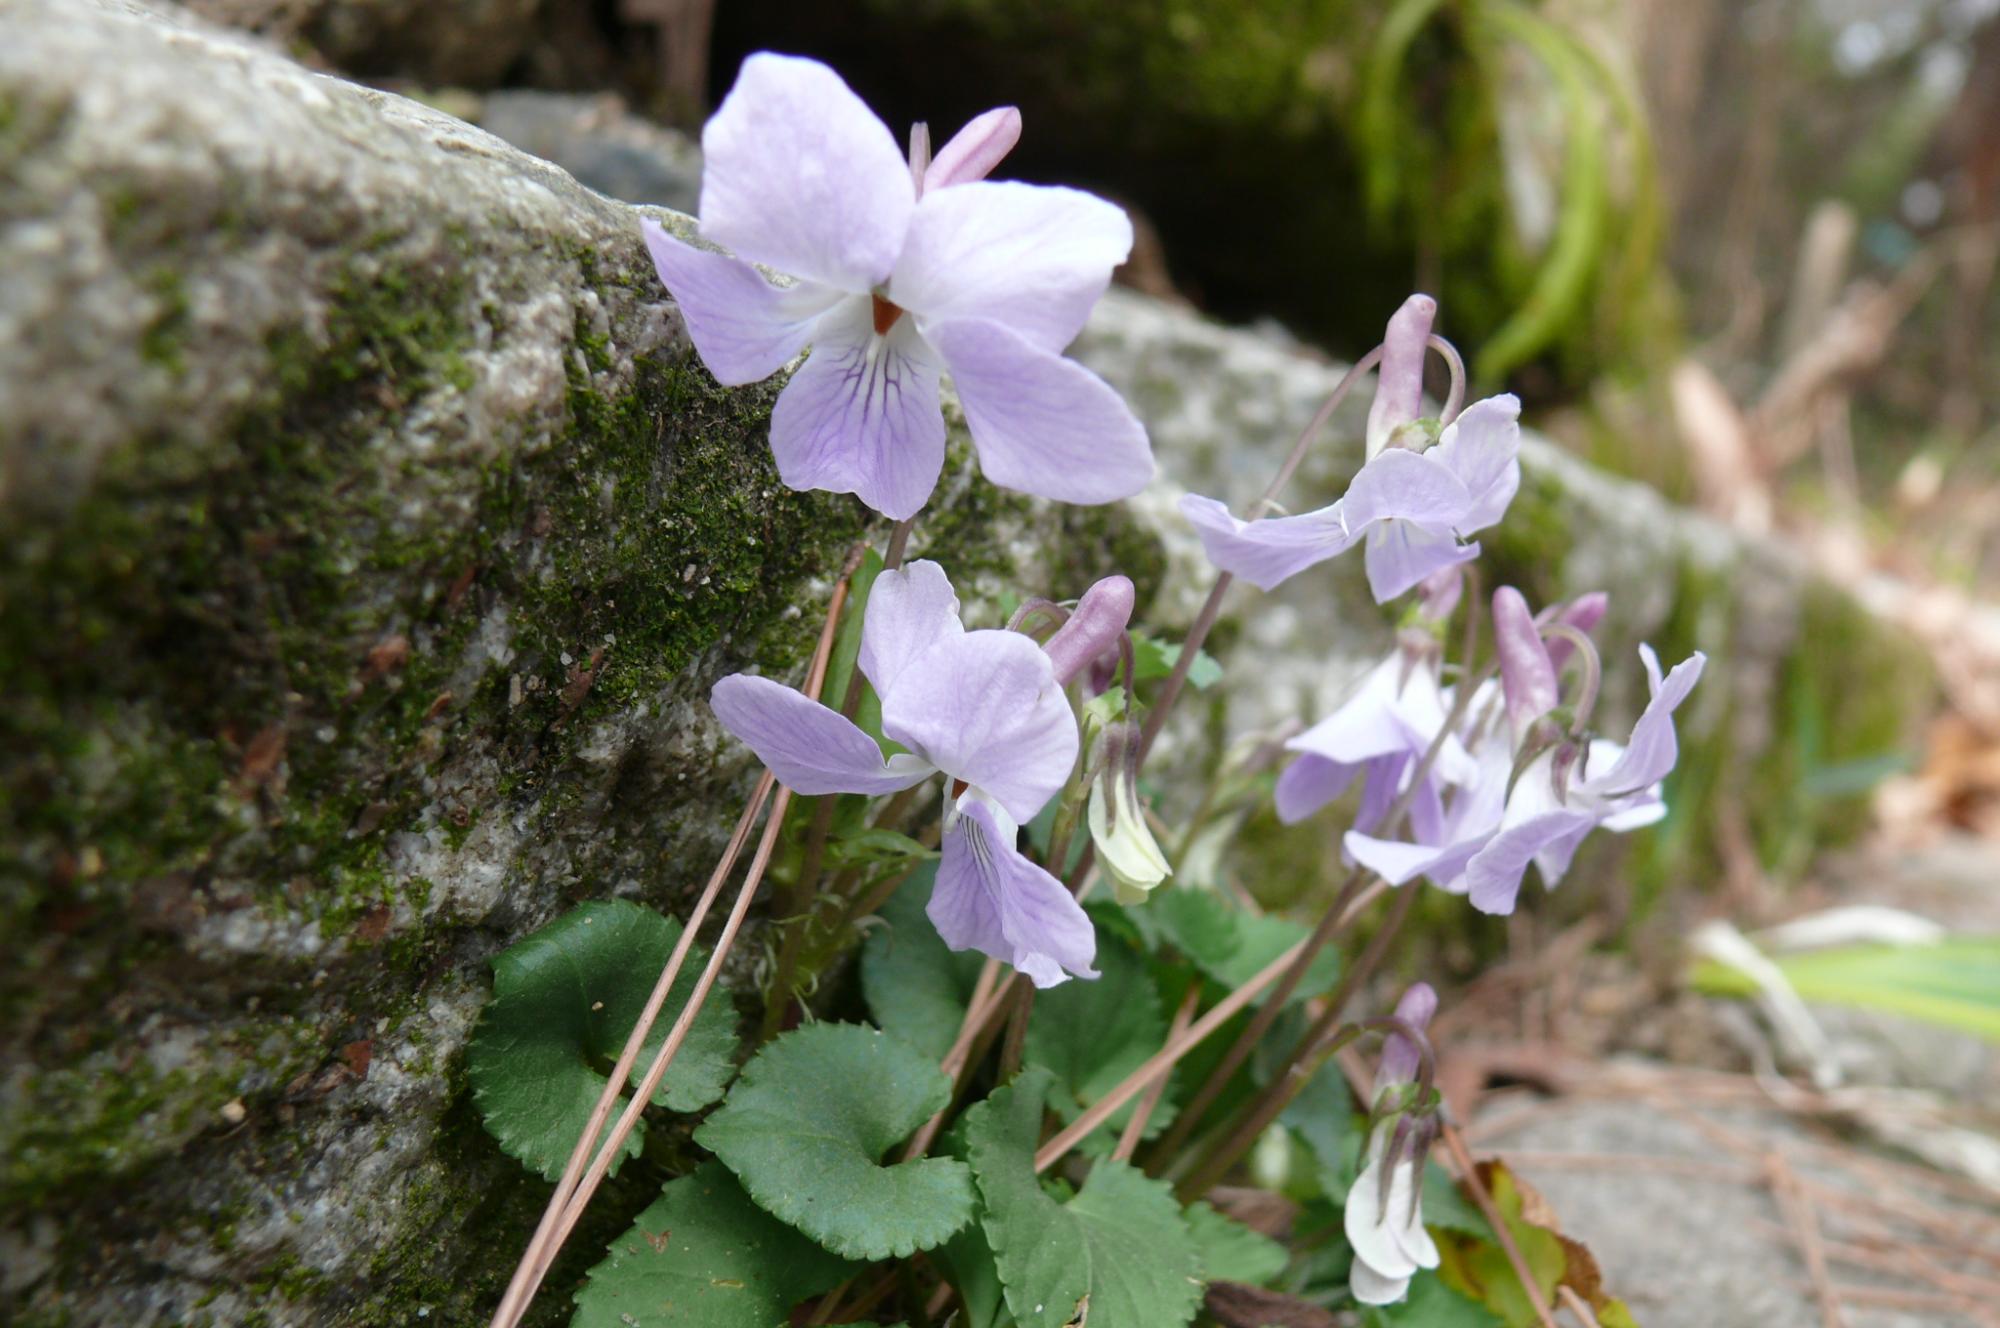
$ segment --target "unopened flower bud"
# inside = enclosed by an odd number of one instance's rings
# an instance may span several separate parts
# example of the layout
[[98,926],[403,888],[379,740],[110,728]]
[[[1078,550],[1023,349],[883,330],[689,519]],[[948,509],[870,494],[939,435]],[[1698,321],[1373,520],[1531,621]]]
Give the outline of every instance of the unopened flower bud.
[[[1400,1032],[1390,1032],[1385,1039],[1375,1081],[1378,1092],[1386,1086],[1414,1081],[1418,1076],[1422,1061],[1422,1050]],[[1405,991],[1395,1007],[1394,1017],[1418,1031],[1424,1031],[1435,1014],[1438,1003],[1435,991],[1427,983],[1417,982]]]
[[1097,582],[1086,591],[1065,624],[1049,639],[1044,648],[1053,663],[1059,683],[1066,686],[1108,650],[1116,650],[1118,638],[1125,632],[1135,605],[1136,591],[1129,578],[1114,574]]
[[932,158],[922,180],[923,191],[927,191],[984,179],[1018,142],[1023,120],[1017,107],[1007,106],[987,111],[966,124]]
[[1558,677],[1537,625],[1519,591],[1504,585],[1495,591],[1492,603],[1493,627],[1507,712],[1517,745],[1526,737],[1535,721],[1553,709],[1558,699]]
[[1128,905],[1142,902],[1173,871],[1150,831],[1137,792],[1138,751],[1142,733],[1137,725],[1122,719],[1105,724],[1098,737],[1092,759],[1097,769],[1088,800],[1087,821],[1100,864],[1112,880],[1117,901]]
[[1464,575],[1462,564],[1452,564],[1426,577],[1418,586],[1418,610],[1422,619],[1434,623],[1442,623],[1448,620],[1456,609],[1462,594]]
[[1424,367],[1428,340],[1437,309],[1437,301],[1428,295],[1416,294],[1409,297],[1392,317],[1385,332],[1375,394],[1366,425],[1366,456],[1371,459],[1387,446],[1398,429],[1418,419],[1421,413]]

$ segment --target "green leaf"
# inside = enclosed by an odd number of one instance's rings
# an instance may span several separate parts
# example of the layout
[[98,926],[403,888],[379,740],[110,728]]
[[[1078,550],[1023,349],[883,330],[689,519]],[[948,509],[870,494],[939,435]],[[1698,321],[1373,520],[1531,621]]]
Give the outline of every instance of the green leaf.
[[1370,1309],[1366,1319],[1372,1328],[1505,1328],[1505,1322],[1489,1310],[1448,1287],[1432,1271],[1420,1271],[1411,1281],[1407,1298],[1398,1304]]
[[883,1028],[935,1060],[940,1060],[954,1043],[985,957],[974,951],[950,951],[925,913],[937,871],[936,863],[922,864],[879,911],[885,925],[871,930],[863,949],[860,968],[863,992],[871,1014]]
[[[1053,1071],[1048,1105],[1066,1121],[1072,1120],[1114,1088],[1163,1046],[1168,1026],[1149,972],[1139,958],[1120,945],[1100,945],[1096,960],[1101,976],[1093,981],[1071,982],[1037,992],[1025,1039],[1025,1062]],[[1137,1098],[1113,1115],[1095,1135],[1113,1138],[1136,1109]],[[1164,1127],[1172,1119],[1172,1103],[1164,1097],[1148,1122],[1148,1136]]]
[[[1153,637],[1133,634],[1135,677],[1141,681],[1167,678],[1178,662],[1182,648],[1180,644],[1167,643]],[[1222,679],[1223,669],[1219,662],[1205,651],[1198,650],[1187,676],[1187,682],[1197,690],[1205,690]]]
[[[1241,986],[1309,933],[1309,929],[1290,920],[1237,907],[1213,891],[1194,887],[1170,887],[1156,890],[1144,908],[1129,910],[1135,923],[1155,943],[1170,943],[1212,980],[1230,989]],[[1337,985],[1340,969],[1338,954],[1328,946],[1315,957],[1289,1001],[1297,1002],[1325,993]]]
[[967,1147],[985,1206],[984,1231],[996,1260],[1008,1308],[1021,1328],[1060,1328],[1076,1319],[1086,1298],[1090,1328],[1175,1328],[1192,1320],[1201,1299],[1200,1256],[1169,1188],[1126,1164],[1105,1159],[1095,1163],[1081,1191],[1064,1203],[1050,1196],[1034,1174],[1032,1160],[1050,1080],[1045,1070],[1030,1069],[967,1113]]
[[[468,1074],[484,1124],[506,1152],[553,1182],[560,1174],[682,929],[679,923],[628,901],[612,900],[581,906],[494,957],[495,988],[468,1050]],[[701,1009],[653,1100],[682,1113],[697,1110],[720,1098],[734,1070],[736,1016],[726,992],[716,991]],[[629,1078],[636,1087],[685,1004],[707,959],[698,944],[689,953]],[[628,1138],[619,1160],[639,1152],[644,1126],[641,1121]]]
[[783,1328],[798,1302],[832,1289],[857,1268],[826,1252],[753,1204],[725,1168],[711,1161],[687,1177],[667,1183],[660,1198],[640,1214],[631,1229],[612,1243],[608,1257],[590,1271],[585,1287],[577,1293],[572,1328]]
[[1451,1231],[1491,1240],[1493,1229],[1475,1204],[1464,1196],[1458,1184],[1435,1159],[1428,1159],[1422,1178],[1422,1212],[1426,1227]]
[[726,1103],[697,1130],[695,1140],[721,1157],[758,1204],[844,1257],[870,1260],[905,1256],[942,1242],[972,1219],[975,1193],[966,1163],[930,1157],[882,1167],[881,1156],[948,1103],[952,1086],[935,1062],[916,1049],[871,1027],[848,1024],[814,1024],[781,1036],[753,1057]]
[[[2000,1041],[2000,937],[1955,936],[1933,945],[1841,947],[1774,957],[1774,962],[1801,997],[1809,1001],[1873,1008]],[[1711,960],[1698,964],[1692,979],[1698,989],[1720,995],[1751,995],[1758,989],[1748,975]]]
[[997,1328],[1005,1319],[1004,1294],[994,1256],[980,1223],[972,1222],[932,1255],[941,1259],[949,1282],[958,1292],[966,1314],[964,1328]]
[[1285,1270],[1290,1259],[1284,1246],[1223,1214],[1205,1202],[1196,1202],[1183,1210],[1187,1226],[1198,1251],[1203,1278],[1208,1281],[1227,1281],[1258,1285],[1268,1283]]

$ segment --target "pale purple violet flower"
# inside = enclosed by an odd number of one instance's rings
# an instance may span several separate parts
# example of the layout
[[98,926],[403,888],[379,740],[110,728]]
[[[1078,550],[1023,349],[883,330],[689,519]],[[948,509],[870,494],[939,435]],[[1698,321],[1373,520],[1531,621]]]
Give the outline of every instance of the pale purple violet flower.
[[[885,759],[875,740],[840,713],[770,679],[737,673],[718,681],[710,704],[724,727],[750,747],[782,784],[801,794],[886,793],[910,787],[941,770],[947,777],[945,834],[928,916],[951,949],[975,948],[1011,964],[1044,988],[1075,976],[1094,977],[1094,928],[1066,887],[1016,849],[1019,824],[1032,818],[1067,780],[1078,755],[1079,733],[1055,662],[1033,639],[1015,632],[963,629],[955,592],[938,563],[921,560],[877,577],[866,607],[858,665],[880,697],[883,734],[908,750]],[[1102,644],[1081,640],[1069,652],[1087,662]]]
[[[1528,865],[1533,862],[1549,889],[1565,874],[1581,841],[1597,826],[1623,833],[1658,821],[1666,812],[1659,785],[1678,759],[1673,716],[1699,679],[1706,657],[1697,651],[1663,678],[1657,657],[1648,645],[1639,647],[1651,696],[1626,745],[1598,738],[1578,745],[1559,735],[1515,774],[1526,742],[1537,738],[1536,725],[1556,704],[1556,668],[1518,592],[1504,586],[1494,595],[1494,622],[1503,678],[1484,687],[1468,708],[1477,732],[1470,745],[1478,774],[1447,801],[1434,828],[1412,822],[1410,842],[1387,840],[1350,830],[1342,840],[1349,854],[1396,886],[1422,874],[1452,893],[1467,893],[1476,909],[1493,914],[1512,913]],[[1593,624],[1603,611],[1603,600],[1587,595],[1556,618],[1573,626]],[[1494,711],[1505,708],[1507,725],[1498,724]]]
[[[1416,767],[1446,724],[1449,709],[1440,688],[1434,659],[1414,658],[1399,647],[1367,674],[1349,698],[1325,718],[1284,745],[1299,754],[1280,775],[1274,792],[1279,819],[1290,825],[1306,818],[1343,794],[1357,775],[1364,776],[1362,800],[1353,825],[1364,833],[1373,830],[1407,784]],[[1436,830],[1442,819],[1441,789],[1444,784],[1467,784],[1478,769],[1456,735],[1448,735],[1410,802],[1410,816],[1419,833]]]
[[1299,516],[1240,521],[1216,500],[1190,494],[1181,499],[1181,511],[1196,527],[1213,564],[1268,591],[1299,572],[1365,541],[1365,567],[1375,600],[1386,603],[1432,575],[1477,557],[1478,545],[1460,545],[1459,538],[1499,522],[1518,487],[1519,403],[1511,394],[1475,403],[1443,430],[1436,447],[1419,451],[1424,435],[1416,426],[1422,403],[1423,368],[1437,303],[1431,296],[1409,296],[1387,325],[1365,437],[1365,462],[1341,500],[1328,507]]
[[1362,542],[1370,589],[1378,602],[1391,601],[1439,570],[1476,558],[1479,545],[1458,543],[1460,538],[1499,522],[1519,486],[1519,402],[1510,394],[1474,402],[1443,432],[1438,443],[1424,452],[1389,446],[1365,463],[1341,499],[1327,507],[1302,515],[1242,521],[1215,499],[1190,494],[1180,499],[1181,512],[1195,525],[1211,563],[1266,590]]
[[[1349,1287],[1361,1304],[1384,1305],[1404,1300],[1410,1281],[1419,1270],[1439,1267],[1440,1253],[1423,1223],[1421,1209],[1421,1175],[1431,1135],[1423,1122],[1414,1121],[1396,1100],[1417,1078],[1422,1053],[1408,1038],[1393,1032],[1386,1036],[1373,1087],[1372,1119],[1359,1173],[1345,1201],[1344,1228],[1354,1254]],[[1435,992],[1421,981],[1407,989],[1396,1006],[1395,1016],[1420,1031],[1426,1028],[1437,1007]]]
[[[1003,487],[1073,503],[1101,503],[1131,496],[1153,477],[1153,461],[1144,428],[1112,388],[1062,355],[1131,248],[1132,228],[1122,209],[1080,190],[981,179],[1019,138],[1020,116],[1012,107],[990,111],[972,121],[927,163],[905,160],[889,130],[830,68],[809,59],[760,52],[746,59],[735,85],[704,129],[700,233],[728,255],[684,243],[650,220],[641,223],[647,245],[705,364],[720,383],[736,386],[769,377],[809,345],[813,352],[779,396],[771,420],[771,444],[781,478],[790,488],[851,492],[893,520],[913,517],[936,488],[947,439],[939,399],[939,375],[951,372],[984,474]],[[775,286],[752,263],[795,279]]]

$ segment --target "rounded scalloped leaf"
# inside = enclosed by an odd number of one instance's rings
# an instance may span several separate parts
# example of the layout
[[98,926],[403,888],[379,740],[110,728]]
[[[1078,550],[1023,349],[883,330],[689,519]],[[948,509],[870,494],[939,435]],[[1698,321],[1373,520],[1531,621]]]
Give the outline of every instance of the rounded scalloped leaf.
[[731,1168],[756,1203],[844,1257],[871,1260],[905,1256],[940,1244],[971,1221],[976,1200],[967,1164],[946,1158],[918,1159],[883,1167],[879,1159],[949,1101],[951,1083],[934,1062],[907,1045],[871,1027],[849,1024],[815,1024],[784,1034],[752,1059],[724,1106],[711,1115],[694,1137]]
[[1062,1204],[1046,1192],[1032,1169],[1049,1075],[1033,1068],[968,1112],[966,1135],[971,1162],[985,1206],[983,1229],[994,1254],[1008,1308],[1021,1328],[1061,1328],[1075,1320],[1085,1299],[1091,1328],[1176,1328],[1193,1320],[1202,1298],[1201,1257],[1169,1187],[1120,1162],[1099,1159],[1076,1197]]
[[612,1242],[607,1258],[590,1271],[586,1285],[575,1295],[577,1309],[570,1328],[774,1328],[787,1322],[792,1307],[839,1284],[857,1269],[817,1246],[752,1203],[725,1167],[710,1161],[689,1176],[670,1182],[627,1232]]
[[[679,922],[627,901],[613,900],[582,905],[494,957],[495,987],[468,1050],[468,1074],[484,1125],[507,1153],[551,1181],[558,1178],[681,931]],[[696,1111],[721,1097],[734,1070],[735,1014],[726,992],[715,992],[699,1013],[652,1100],[679,1112]],[[630,1077],[635,1088],[684,1005],[707,958],[701,946],[691,950]],[[639,1152],[644,1122],[629,1135],[619,1160]]]

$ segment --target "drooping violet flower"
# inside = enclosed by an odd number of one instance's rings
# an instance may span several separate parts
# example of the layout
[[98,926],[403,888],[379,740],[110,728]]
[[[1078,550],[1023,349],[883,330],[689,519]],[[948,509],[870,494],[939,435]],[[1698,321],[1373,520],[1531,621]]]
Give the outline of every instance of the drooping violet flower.
[[[1399,1031],[1386,1036],[1374,1083],[1370,1128],[1358,1176],[1346,1199],[1344,1229],[1354,1252],[1349,1288],[1361,1304],[1386,1305],[1402,1300],[1416,1271],[1439,1267],[1440,1253],[1422,1222],[1421,1175],[1435,1125],[1430,1103],[1411,1101],[1423,1052]],[[1437,999],[1429,984],[1417,983],[1406,990],[1396,1006],[1395,1017],[1421,1034],[1436,1011]]]
[[938,563],[919,561],[877,577],[866,608],[858,664],[880,697],[883,734],[909,750],[884,759],[874,739],[838,712],[767,678],[737,673],[718,681],[710,703],[720,722],[755,752],[779,781],[800,794],[885,793],[910,787],[941,770],[950,780],[942,855],[928,916],[952,949],[975,948],[1015,966],[1040,986],[1056,985],[1068,974],[1095,978],[1093,926],[1063,884],[1017,850],[1018,825],[1032,818],[1068,779],[1078,753],[1078,729],[1052,658],[1029,637],[1015,632],[963,629],[955,592]]
[[[1130,221],[1120,209],[1081,190],[982,180],[1020,135],[1019,112],[1005,107],[978,116],[925,164],[919,134],[907,163],[887,128],[829,67],[813,60],[759,52],[745,61],[735,85],[704,129],[700,235],[730,254],[690,246],[647,219],[641,228],[660,275],[679,305],[695,347],[717,381],[736,386],[769,377],[809,345],[813,353],[780,394],[771,420],[771,443],[781,478],[790,488],[851,492],[893,520],[914,516],[935,489],[947,437],[937,391],[941,373],[951,372],[984,474],[1001,486],[1074,503],[1102,503],[1136,494],[1154,474],[1145,430],[1114,390],[1063,354],[1133,243]],[[751,263],[787,274],[793,283],[774,286]]]
[[1519,402],[1508,394],[1473,403],[1442,432],[1438,444],[1421,452],[1391,445],[1365,462],[1342,498],[1326,508],[1296,516],[1241,521],[1217,500],[1190,494],[1181,498],[1180,510],[1195,526],[1214,565],[1267,590],[1361,542],[1371,591],[1378,603],[1394,599],[1437,571],[1476,558],[1480,546],[1458,540],[1499,521],[1519,486]]
[[[1298,755],[1279,777],[1274,793],[1279,818],[1288,824],[1305,819],[1344,793],[1357,775],[1364,777],[1361,803],[1354,825],[1363,832],[1373,830],[1406,786],[1416,767],[1446,725],[1449,708],[1441,692],[1434,657],[1414,656],[1399,647],[1369,672],[1347,700],[1319,723],[1284,744]],[[1474,762],[1456,735],[1446,735],[1430,768],[1412,796],[1410,812],[1414,825],[1434,832],[1442,817],[1442,785],[1467,783],[1477,774]]]
[[[1597,826],[1623,833],[1658,821],[1666,812],[1659,785],[1678,759],[1673,716],[1699,679],[1706,657],[1697,651],[1664,677],[1652,648],[1640,646],[1651,697],[1626,744],[1549,732],[1542,722],[1557,703],[1555,665],[1517,593],[1504,587],[1494,596],[1494,621],[1503,677],[1484,686],[1468,708],[1479,731],[1470,744],[1478,774],[1446,801],[1434,828],[1412,821],[1410,841],[1387,840],[1350,830],[1343,841],[1348,853],[1395,886],[1422,874],[1449,891],[1469,894],[1474,907],[1491,914],[1512,913],[1527,866],[1533,862],[1549,889],[1565,874],[1581,841]],[[1594,623],[1603,611],[1602,600],[1585,596],[1553,619],[1571,626]],[[1499,724],[1493,711],[1505,709],[1508,723]]]

